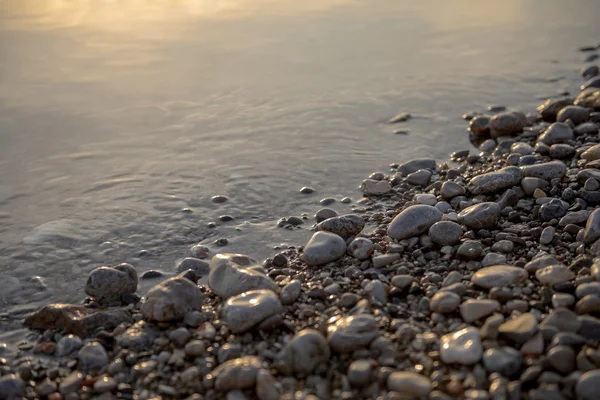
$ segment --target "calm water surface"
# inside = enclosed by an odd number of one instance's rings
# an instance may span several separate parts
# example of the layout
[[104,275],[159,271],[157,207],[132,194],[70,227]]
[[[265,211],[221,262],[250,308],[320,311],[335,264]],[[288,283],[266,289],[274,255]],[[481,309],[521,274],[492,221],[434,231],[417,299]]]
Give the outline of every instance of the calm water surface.
[[[86,273],[98,265],[129,261],[142,271],[153,268],[168,271],[189,246],[200,241],[211,244],[218,236],[231,239],[227,250],[244,252],[261,259],[272,254],[277,243],[301,243],[307,236],[306,229],[292,233],[274,227],[279,217],[314,212],[321,197],[361,197],[356,185],[373,170],[385,171],[388,164],[424,155],[444,159],[449,152],[470,147],[461,114],[496,103],[532,111],[542,97],[575,90],[580,81],[576,72],[586,55],[577,51],[577,47],[600,42],[600,2],[533,0],[480,1],[286,0],[44,0],[5,0],[0,2],[0,293],[0,321],[13,337],[23,313],[51,301],[81,302]],[[403,125],[411,134],[395,136],[384,120],[404,110],[415,117]],[[224,214],[235,216],[235,222],[223,223],[211,230],[205,225]],[[210,203],[211,195],[225,194],[231,199],[221,206]],[[298,189],[308,184],[318,191],[312,196],[299,195]],[[333,207],[342,212],[352,209],[338,202]],[[39,276],[48,288],[43,291],[34,276]],[[150,256],[136,257],[141,250],[149,250]]]

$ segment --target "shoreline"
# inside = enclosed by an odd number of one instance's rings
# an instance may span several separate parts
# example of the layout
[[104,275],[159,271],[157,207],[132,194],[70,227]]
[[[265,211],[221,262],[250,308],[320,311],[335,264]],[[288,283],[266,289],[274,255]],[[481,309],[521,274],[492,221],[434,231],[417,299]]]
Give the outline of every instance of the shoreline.
[[358,202],[364,212],[337,216],[325,210],[311,240],[303,247],[290,246],[261,265],[249,255],[218,255],[198,246],[178,267],[180,275],[161,282],[142,299],[136,294],[139,282],[136,270],[128,264],[92,270],[85,291],[92,299],[84,305],[48,306],[26,318],[26,325],[42,332],[37,342],[3,364],[0,392],[8,398],[88,399],[135,398],[245,399],[408,398],[546,398],[556,393],[564,398],[592,398],[600,381],[600,258],[600,210],[600,150],[599,139],[600,81],[597,68],[587,69],[588,87],[574,99],[550,99],[539,107],[540,116],[508,111],[476,116],[468,122],[472,137],[481,139],[480,154],[455,153],[456,166],[425,158],[392,165],[390,174],[374,173],[360,184],[365,197]]

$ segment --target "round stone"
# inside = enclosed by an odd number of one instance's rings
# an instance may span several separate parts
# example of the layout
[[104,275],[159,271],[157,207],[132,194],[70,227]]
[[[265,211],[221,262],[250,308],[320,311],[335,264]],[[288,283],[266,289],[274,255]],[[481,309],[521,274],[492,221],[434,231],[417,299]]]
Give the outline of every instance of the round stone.
[[379,333],[376,320],[372,315],[366,314],[357,314],[359,315],[342,317],[329,326],[327,330],[328,334],[328,342],[331,348],[336,352],[345,353],[367,346]]
[[58,342],[56,348],[56,354],[60,357],[68,356],[79,350],[83,345],[82,339],[78,336],[71,334],[69,334],[62,337]]
[[597,209],[592,212],[588,218],[584,232],[584,240],[583,238],[585,244],[592,244],[597,241],[600,237],[600,209]]
[[461,259],[471,260],[475,260],[480,258],[484,250],[482,244],[477,241],[469,240],[461,244],[457,250],[456,256]]
[[458,363],[456,364],[471,365],[476,363],[482,358],[483,348],[480,339],[479,330],[474,327],[468,327],[458,331],[444,335],[441,339],[440,344],[440,355],[443,362],[449,364]]
[[548,99],[541,105],[537,109],[540,113],[544,121],[551,122],[556,121],[557,115],[563,108],[569,105],[573,104],[573,99],[566,97],[562,97],[560,98],[552,98]]
[[223,203],[227,201],[228,199],[228,197],[224,195],[216,195],[212,197],[211,200],[214,203]]
[[331,217],[317,224],[314,228],[315,231],[326,231],[337,235],[345,239],[347,239],[360,233],[364,227],[365,222],[361,216],[353,214],[349,214],[347,215]]
[[439,221],[432,225],[429,229],[428,234],[433,242],[442,245],[453,245],[458,243],[463,233],[462,228],[458,223],[449,221]]
[[445,181],[442,185],[440,189],[440,193],[444,199],[449,199],[458,196],[463,196],[466,192],[465,188],[459,184],[451,181]]
[[366,195],[382,195],[387,193],[391,191],[392,187],[389,181],[385,180],[381,180],[365,179],[361,184],[360,188],[362,192]]
[[480,229],[489,228],[495,226],[500,216],[501,210],[497,203],[489,202],[484,202],[466,208],[458,214],[458,222],[466,226],[470,229]]
[[251,388],[255,386],[258,373],[262,368],[262,363],[259,358],[251,356],[247,356],[227,361],[217,367],[210,373],[213,377],[215,383],[215,387],[218,391],[225,392],[236,390],[241,390]]
[[79,362],[78,367],[80,370],[87,371],[97,371],[101,369],[106,366],[109,362],[107,352],[101,344],[97,342],[93,342],[87,344],[81,348],[78,354],[78,358]]
[[348,369],[347,375],[349,381],[352,386],[357,387],[363,387],[368,385],[371,381],[372,374],[373,368],[373,362],[369,360],[358,360],[351,363]]
[[593,400],[597,399],[598,395],[598,389],[600,386],[600,369],[593,369],[582,374],[579,378],[577,382],[576,389],[577,394],[581,400]]
[[465,322],[470,323],[475,321],[481,318],[487,317],[500,309],[501,306],[499,302],[495,300],[485,299],[470,299],[460,304],[460,312],[462,317]]
[[522,176],[522,172],[520,168],[515,166],[508,166],[497,171],[481,174],[471,179],[466,188],[472,193],[476,195],[483,194],[492,194],[517,185],[521,180]]
[[279,371],[286,375],[291,375],[296,374],[302,376],[307,376],[311,374],[317,366],[327,362],[330,356],[330,349],[326,339],[320,332],[312,329],[304,329],[296,334],[282,349],[276,358],[276,366]]
[[392,239],[401,240],[420,235],[426,233],[432,225],[441,220],[442,214],[437,208],[427,205],[415,205],[407,208],[397,215],[388,226],[388,234]]
[[348,246],[347,253],[351,256],[360,260],[365,260],[369,258],[373,254],[374,246],[372,241],[368,239],[364,238],[355,238]]
[[257,268],[257,262],[253,259],[245,255],[224,253],[215,255],[211,260],[208,280],[208,284],[211,290],[216,294],[225,299],[251,290],[264,289],[279,292],[279,287],[274,281]]
[[429,378],[426,377],[413,372],[401,371],[403,372],[393,372],[388,376],[387,385],[388,390],[404,394],[408,396],[419,398],[427,398],[432,390],[432,383]]
[[315,217],[318,223],[330,218],[336,217],[338,213],[334,210],[329,208],[324,208],[319,210],[315,213]]
[[107,303],[115,301],[120,301],[122,296],[136,292],[138,283],[137,273],[134,267],[127,263],[123,263],[114,267],[99,267],[95,269],[90,273],[86,282],[85,293],[102,303]]
[[432,312],[443,313],[449,313],[453,312],[457,309],[459,305],[461,300],[459,295],[455,293],[448,291],[440,291],[435,294],[431,299],[430,304],[430,309]]
[[301,293],[301,282],[298,280],[293,280],[282,288],[280,295],[280,299],[283,305],[290,305],[294,303],[299,297]]
[[497,265],[480,269],[472,276],[471,281],[477,286],[487,289],[491,289],[495,287],[504,287],[524,280],[528,278],[528,272],[522,268],[506,265]]
[[557,115],[557,122],[564,122],[568,120],[572,120],[573,124],[578,125],[585,122],[589,119],[590,113],[586,108],[579,106],[573,105],[569,105],[560,110],[560,111]]
[[142,314],[146,320],[163,322],[183,319],[185,315],[188,311],[201,309],[203,296],[201,291],[196,284],[186,277],[186,272],[177,276],[166,280],[153,287],[145,296],[141,308]]
[[186,271],[191,269],[195,274],[199,278],[208,274],[210,270],[210,266],[208,262],[195,258],[191,257],[187,257],[180,261],[176,265],[176,271],[178,274]]
[[573,272],[563,265],[551,265],[540,269],[535,272],[536,277],[542,284],[552,286],[561,283],[569,281],[575,278],[575,274]]
[[483,356],[483,363],[487,371],[491,373],[496,372],[508,377],[512,376],[519,372],[521,368],[522,358],[521,353],[517,350],[506,346],[504,347],[487,349]]
[[233,333],[239,333],[247,331],[257,325],[262,321],[273,315],[282,313],[284,310],[278,296],[273,292],[269,290],[252,290],[230,298],[223,307],[221,314],[223,321]]
[[555,122],[548,127],[537,140],[549,145],[567,142],[573,140],[574,136],[573,132],[570,126],[562,122]]
[[567,144],[555,144],[550,147],[549,152],[549,157],[557,159],[563,159],[572,157],[576,151],[573,147]]
[[575,370],[576,366],[576,354],[574,350],[569,346],[563,345],[559,345],[554,347],[548,351],[547,355],[547,359],[549,363],[554,369],[563,374],[567,374]]
[[322,265],[339,259],[346,251],[346,243],[341,237],[333,233],[322,231],[320,231],[315,233],[304,248],[304,252],[301,258],[307,265],[312,266]]

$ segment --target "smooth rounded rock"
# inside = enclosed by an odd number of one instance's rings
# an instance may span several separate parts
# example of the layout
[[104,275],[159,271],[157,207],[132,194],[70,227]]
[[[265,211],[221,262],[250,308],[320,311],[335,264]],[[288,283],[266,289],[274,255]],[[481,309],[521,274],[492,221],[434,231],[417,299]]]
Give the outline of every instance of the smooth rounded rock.
[[432,312],[443,313],[449,313],[453,312],[457,309],[460,304],[461,299],[459,295],[455,293],[448,291],[440,291],[435,294],[431,299],[429,308]]
[[432,225],[429,230],[428,234],[432,241],[443,246],[446,245],[453,245],[458,243],[463,233],[462,227],[457,223],[449,221],[439,221]]
[[535,273],[536,277],[542,284],[552,286],[560,283],[567,282],[575,278],[575,274],[573,272],[563,265],[552,265],[539,269]]
[[592,161],[600,159],[600,144],[598,144],[590,147],[583,152],[580,156],[581,159],[589,161]]
[[474,327],[468,327],[461,330],[444,335],[440,341],[440,356],[443,362],[449,364],[454,364],[471,365],[476,363],[481,359],[483,352],[483,347],[480,340],[479,330]]
[[469,181],[467,188],[470,192],[476,195],[483,194],[492,194],[514,186],[520,183],[522,176],[522,172],[519,167],[509,166],[496,171],[482,174],[476,176]]
[[146,320],[159,322],[179,320],[183,318],[188,311],[197,310],[201,309],[203,296],[201,291],[195,283],[185,277],[186,272],[177,276],[166,280],[162,282],[150,289],[144,298],[141,308],[142,314]]
[[414,372],[402,371],[397,371],[390,374],[387,379],[387,390],[404,394],[408,396],[424,399],[428,397],[432,390],[433,386],[429,378]]
[[336,217],[338,215],[336,211],[332,209],[328,208],[324,208],[319,210],[318,210],[315,215],[315,219],[317,220],[317,223],[321,222],[330,218]]
[[299,297],[301,293],[301,282],[298,280],[293,280],[282,288],[280,295],[280,299],[283,305],[290,305],[294,303]]
[[373,362],[368,360],[358,360],[351,363],[348,369],[347,375],[350,383],[353,387],[362,387],[367,386],[370,382],[372,377],[373,367]]
[[252,356],[247,356],[227,361],[214,369],[210,374],[213,376],[215,388],[219,391],[224,392],[247,389],[251,388],[255,386],[258,373],[263,367],[262,363],[259,358]]
[[256,261],[247,256],[238,254],[217,254],[211,260],[208,280],[208,284],[211,290],[216,294],[225,299],[251,290],[262,289],[270,290],[277,293],[279,292],[279,286],[270,278],[259,270],[255,268],[257,265]]
[[406,182],[412,185],[426,186],[429,182],[430,179],[432,175],[432,172],[428,170],[423,169],[417,171],[410,174],[406,177]]
[[549,182],[543,179],[531,177],[524,177],[521,181],[521,186],[523,190],[527,196],[533,196],[535,189],[544,189],[549,186]]
[[325,231],[333,233],[345,239],[349,238],[356,235],[362,231],[365,225],[365,222],[361,216],[353,214],[346,215],[329,218],[317,224],[314,228],[315,231]]
[[77,357],[79,361],[78,366],[79,369],[85,371],[96,371],[101,369],[108,364],[109,361],[107,352],[101,344],[97,342],[92,342],[87,344],[80,349]]
[[373,254],[374,248],[373,242],[371,240],[364,238],[356,238],[348,245],[347,252],[351,256],[360,260],[365,260],[369,258]]
[[552,179],[562,179],[565,175],[567,171],[567,167],[563,162],[559,161],[552,161],[548,162],[525,166],[521,168],[523,172],[523,176],[527,177],[531,177],[543,179],[547,181],[552,181]]
[[458,214],[458,222],[466,226],[470,229],[480,229],[489,228],[495,226],[500,216],[501,210],[497,203],[489,202],[484,202],[466,208]]
[[316,266],[325,264],[336,260],[343,256],[346,251],[346,244],[343,238],[333,233],[322,231],[320,231],[315,233],[306,245],[301,259],[309,266]]
[[567,144],[555,144],[550,146],[549,153],[549,157],[557,159],[562,159],[571,158],[576,152],[575,148]]
[[557,122],[564,122],[570,120],[576,125],[586,122],[589,118],[590,113],[586,108],[579,106],[574,105],[570,105],[563,108],[557,115]]
[[239,333],[247,331],[257,325],[262,321],[273,315],[282,313],[284,310],[279,298],[273,291],[267,290],[251,290],[236,296],[229,298],[223,308],[221,314],[223,321],[233,333]]
[[525,313],[515,318],[505,321],[499,328],[499,333],[503,336],[517,343],[521,344],[527,342],[538,330],[538,323],[535,317],[532,313]]
[[495,287],[503,287],[523,281],[529,277],[527,271],[522,268],[506,265],[497,265],[479,269],[471,278],[472,283],[480,287],[487,289],[491,289]]
[[598,389],[600,386],[600,369],[593,369],[582,374],[577,381],[576,388],[576,392],[581,400],[594,400],[598,398]]
[[9,400],[17,400],[25,398],[24,396],[25,392],[25,382],[16,375],[14,374],[8,374],[0,377],[0,393],[3,398]]
[[442,214],[437,208],[427,205],[415,205],[407,208],[397,215],[388,226],[388,234],[392,239],[401,240],[420,235],[426,233],[432,225],[441,220]]
[[527,118],[523,113],[514,111],[512,112],[504,112],[493,116],[490,120],[489,124],[491,136],[494,138],[516,134],[522,132],[527,124]]
[[459,259],[475,260],[480,258],[484,250],[483,246],[480,242],[472,240],[467,240],[462,244],[458,247],[456,255]]
[[360,188],[363,193],[367,195],[382,195],[387,193],[391,191],[392,187],[389,181],[385,180],[381,180],[365,179],[361,184]]
[[314,371],[316,367],[328,361],[330,356],[330,349],[326,339],[320,332],[312,329],[304,329],[296,334],[283,348],[278,354],[276,358],[276,366],[279,371],[286,375],[292,375],[297,374],[303,376],[308,376]]
[[423,169],[435,170],[436,166],[436,160],[428,158],[420,158],[416,159],[410,160],[400,165],[397,170],[401,174],[405,176],[409,174],[417,171]]
[[495,312],[500,310],[501,306],[499,302],[495,300],[485,299],[470,299],[460,304],[460,312],[461,316],[466,323],[470,323],[482,318],[487,317]]
[[68,356],[79,350],[83,345],[82,339],[78,336],[71,334],[69,334],[62,337],[57,343],[56,349],[56,353],[59,357],[63,357]]
[[136,292],[138,283],[137,273],[134,267],[127,263],[123,263],[113,267],[99,267],[91,271],[86,282],[85,293],[97,300],[98,302],[105,303],[115,301],[120,301],[121,296]]
[[597,241],[600,237],[600,209],[597,209],[592,212],[588,218],[584,232],[584,237],[583,239],[585,244],[591,244]]
[[487,371],[491,373],[496,372],[508,377],[512,376],[519,372],[521,368],[522,358],[521,354],[517,349],[505,346],[503,347],[487,349],[483,356],[483,363]]
[[333,324],[329,326],[327,330],[328,334],[328,342],[331,348],[336,352],[345,353],[367,346],[379,333],[376,320],[372,315],[366,314],[357,314],[359,315],[342,317]]
[[573,140],[574,136],[573,132],[570,126],[562,122],[555,122],[548,127],[539,137],[538,140],[548,145],[551,145],[559,143],[564,143]]
[[588,108],[592,108],[596,109],[600,108],[600,89],[596,88],[588,88],[582,91],[581,91],[579,95],[575,98],[574,104]]
[[190,269],[194,271],[195,275],[199,278],[208,274],[210,270],[210,265],[208,262],[192,257],[187,257],[177,263],[175,269],[178,274],[186,271]]
[[445,181],[442,185],[440,189],[440,193],[444,199],[449,199],[457,196],[461,196],[466,193],[466,189],[461,185],[457,183],[450,181]]
[[557,115],[563,108],[572,104],[573,104],[573,98],[563,97],[561,98],[552,98],[548,99],[541,105],[537,109],[540,113],[544,121],[551,122],[556,121]]

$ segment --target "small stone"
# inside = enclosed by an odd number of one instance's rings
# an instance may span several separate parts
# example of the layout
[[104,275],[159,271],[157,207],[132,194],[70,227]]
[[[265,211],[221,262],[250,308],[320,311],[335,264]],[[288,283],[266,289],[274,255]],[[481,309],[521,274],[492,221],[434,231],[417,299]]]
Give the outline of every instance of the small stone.
[[453,312],[457,309],[459,305],[461,300],[459,295],[455,293],[447,291],[440,291],[435,294],[431,299],[430,304],[430,309],[432,312],[443,313],[449,313]]
[[481,255],[483,252],[483,247],[481,243],[477,241],[468,240],[458,247],[456,254],[458,258],[462,259],[471,260],[475,260],[481,257]]
[[392,372],[387,379],[387,390],[401,393],[408,396],[419,398],[427,398],[432,390],[432,383],[429,378],[425,377],[414,372],[401,371],[403,372]]
[[138,281],[137,273],[134,267],[129,264],[124,263],[113,267],[99,267],[95,269],[90,273],[86,282],[85,293],[92,297],[97,301],[101,303],[107,303],[116,301],[120,302],[121,296],[131,293],[135,293],[137,289]]
[[494,244],[492,247],[492,250],[497,252],[506,253],[512,253],[514,249],[514,244],[512,241],[508,240],[500,240]]
[[348,246],[347,253],[351,256],[360,260],[365,260],[369,258],[373,254],[374,246],[372,241],[368,239],[364,238],[355,238]]
[[563,108],[557,115],[557,122],[564,122],[568,120],[572,120],[573,124],[578,125],[585,122],[589,119],[590,113],[586,108],[579,106],[574,105],[570,105]]
[[565,215],[567,210],[562,203],[561,199],[554,199],[549,202],[541,206],[540,211],[540,217],[542,221],[549,221],[553,219],[559,219]]
[[530,313],[526,313],[505,322],[499,327],[499,333],[503,336],[517,343],[525,343],[538,331],[538,324],[534,315]]
[[579,378],[577,382],[576,389],[577,394],[581,400],[593,400],[597,399],[598,395],[598,389],[600,386],[600,369],[593,369],[595,370],[588,371],[582,374]]
[[396,115],[388,120],[388,123],[392,124],[395,123],[403,122],[407,121],[412,117],[410,113],[404,112],[403,112]]
[[434,170],[436,169],[436,163],[435,159],[423,158],[418,159],[414,159],[406,162],[397,167],[398,172],[405,176],[409,174],[417,171],[421,169],[425,169]]
[[403,274],[405,275],[396,275],[392,277],[391,281],[394,286],[402,290],[406,289],[407,288],[414,282],[414,278],[410,275],[409,275]]
[[562,265],[552,265],[540,269],[535,273],[536,277],[542,284],[551,286],[572,280],[576,276],[573,272],[566,267]]
[[280,393],[279,386],[277,382],[270,372],[265,369],[261,369],[257,374],[256,383],[256,395],[259,400],[280,400]]
[[511,146],[511,153],[514,153],[522,155],[528,155],[533,153],[534,151],[533,147],[527,143],[519,142],[515,143]]
[[522,112],[503,112],[492,117],[489,124],[491,136],[495,138],[502,136],[508,136],[522,132],[527,124],[527,118]]
[[498,171],[481,174],[471,179],[466,188],[472,193],[476,195],[481,194],[492,194],[512,187],[520,183],[522,176],[522,170],[518,167],[511,166],[500,169]]
[[186,313],[192,310],[201,308],[203,296],[198,286],[193,282],[185,277],[187,273],[185,272],[177,276],[169,279],[153,287],[144,297],[141,309],[142,314],[146,320],[163,322],[183,319]]
[[590,215],[587,221],[586,226],[584,232],[584,240],[583,238],[585,244],[591,244],[597,241],[600,237],[600,209],[595,209]]
[[460,305],[460,312],[462,317],[465,322],[470,323],[475,321],[481,318],[487,317],[495,312],[500,310],[500,305],[499,301],[486,299],[476,300],[471,299],[464,302]]
[[330,349],[326,339],[320,332],[312,329],[304,329],[296,334],[284,347],[277,356],[276,361],[277,369],[285,375],[290,375],[297,374],[302,376],[306,376],[312,374],[316,367],[328,361],[330,356]]
[[5,399],[10,400],[16,400],[24,398],[25,392],[25,383],[17,375],[13,374],[8,374],[0,377],[0,393]]
[[321,222],[314,227],[314,231],[325,231],[333,233],[346,239],[356,235],[362,231],[365,225],[365,221],[359,215],[351,214],[333,217]]
[[208,262],[195,258],[191,257],[187,257],[177,263],[175,268],[177,273],[179,274],[188,270],[194,271],[195,275],[199,278],[208,274],[210,270],[210,266]]
[[547,355],[547,359],[549,363],[554,369],[563,374],[567,374],[571,372],[575,369],[576,363],[576,353],[571,347],[563,345],[559,345],[554,347],[548,351]]
[[575,303],[575,299],[572,295],[564,293],[555,293],[552,297],[552,304],[554,308],[566,307],[570,307],[571,306]]
[[223,203],[227,201],[228,199],[228,197],[224,195],[216,195],[211,197],[211,201],[214,203]]
[[594,109],[600,108],[600,89],[596,88],[587,88],[580,93],[575,99],[574,104],[582,106],[588,108],[596,108]]
[[334,351],[342,353],[350,352],[368,345],[379,333],[376,320],[373,316],[366,314],[360,314],[352,316],[342,317],[333,324],[329,326],[327,330],[328,334],[328,342],[330,346]]
[[442,185],[440,189],[440,193],[444,199],[450,199],[457,196],[463,196],[466,192],[465,188],[459,184],[451,181],[445,181]]
[[376,256],[372,258],[373,267],[376,268],[380,268],[386,265],[388,265],[396,261],[401,258],[400,254],[398,253],[390,253],[382,255]]
[[78,354],[78,358],[79,362],[78,367],[80,370],[87,371],[96,371],[101,369],[109,363],[107,352],[101,344],[97,342],[93,342],[87,344],[80,349]]
[[544,121],[551,122],[556,121],[557,115],[563,108],[574,103],[572,98],[563,97],[561,98],[552,98],[548,99],[541,105],[537,109],[540,113]]
[[462,228],[458,223],[449,221],[439,221],[432,225],[429,229],[428,234],[433,242],[442,245],[453,245],[458,243],[463,233]]
[[107,377],[105,376],[95,382],[93,386],[94,390],[99,393],[110,392],[116,389],[117,387],[117,382],[111,377]]
[[527,196],[533,196],[536,189],[544,189],[549,186],[549,182],[543,179],[532,177],[524,177],[521,181],[521,186]]
[[64,336],[59,340],[57,344],[56,351],[57,356],[62,357],[68,356],[79,350],[83,345],[82,339],[78,336],[71,334],[69,334]]
[[544,228],[540,236],[540,244],[545,245],[551,244],[554,239],[554,235],[557,229],[551,226],[547,226],[549,227]]
[[61,380],[59,387],[59,392],[64,396],[68,395],[69,393],[73,393],[81,389],[81,386],[83,382],[84,378],[83,374],[78,371],[74,371],[69,375]]
[[414,185],[425,186],[428,184],[432,174],[433,173],[428,170],[423,169],[412,173],[407,176],[406,179],[407,183]]
[[388,234],[392,239],[401,240],[420,235],[427,232],[433,224],[441,220],[442,214],[437,208],[426,205],[415,205],[407,208],[397,215],[388,226]]
[[495,226],[500,216],[501,210],[497,203],[488,202],[484,202],[466,208],[458,214],[458,222],[466,226],[470,229],[480,229],[489,228]]
[[468,128],[470,132],[477,136],[483,136],[489,134],[489,127],[490,117],[481,115],[473,117],[470,121]]
[[205,346],[202,340],[191,340],[185,344],[184,351],[187,357],[199,357],[203,355],[205,351]]
[[222,392],[247,389],[255,387],[258,373],[262,368],[262,363],[259,358],[252,356],[246,356],[240,358],[228,361],[220,365],[211,372],[215,383],[215,389]]
[[221,313],[223,321],[233,333],[239,333],[247,331],[272,315],[280,314],[284,311],[278,296],[273,292],[269,290],[252,290],[233,297],[229,298],[223,308]]
[[522,268],[506,265],[497,265],[480,269],[472,276],[471,281],[477,286],[488,289],[496,287],[504,287],[527,279],[528,273]]
[[555,122],[548,127],[540,136],[538,140],[548,145],[552,145],[558,143],[562,143],[567,142],[573,139],[574,135],[572,130],[570,126],[564,123],[560,122]]
[[300,193],[305,194],[312,194],[315,190],[313,188],[309,187],[303,187],[300,189]]
[[414,201],[418,204],[428,205],[430,206],[434,206],[438,203],[436,196],[432,194],[426,193],[419,193],[421,194],[416,194],[414,197]]
[[488,349],[483,356],[483,363],[487,371],[491,373],[496,372],[508,377],[512,376],[518,373],[521,369],[522,357],[519,351],[510,347],[504,347]]
[[563,162],[559,161],[552,161],[550,162],[542,163],[521,167],[524,177],[532,177],[542,179],[547,181],[551,181],[554,179],[562,179],[565,175],[567,170],[566,166]]
[[581,325],[581,323],[577,315],[572,311],[565,308],[557,308],[547,315],[544,319],[540,324],[540,327],[544,328],[548,327],[552,327],[556,328],[559,332],[577,332]]
[[320,231],[315,233],[304,248],[304,252],[301,258],[308,266],[316,266],[328,263],[339,259],[346,251],[346,244],[342,238],[335,234],[323,231]]
[[263,273],[255,268],[258,262],[247,256],[239,254],[217,254],[212,259],[210,263],[210,271],[208,279],[208,284],[211,290],[216,294],[225,299],[251,290],[262,289],[270,290],[277,293],[279,292],[279,287],[273,280]]
[[328,208],[324,208],[319,210],[318,210],[315,215],[315,219],[316,219],[318,223],[323,221],[337,216],[337,212],[335,210]]
[[366,179],[362,181],[360,188],[363,193],[367,195],[382,195],[388,193],[393,189],[389,181],[385,180],[380,180]]
[[441,339],[440,344],[440,355],[443,362],[449,364],[455,363],[465,365],[471,365],[476,363],[482,358],[483,348],[480,340],[478,328],[468,327],[458,331],[444,335]]
[[292,280],[291,282],[282,288],[280,295],[280,299],[283,305],[290,305],[294,303],[299,297],[301,293],[301,282],[298,280]]
[[192,335],[192,334],[188,329],[184,327],[181,327],[174,330],[169,333],[169,339],[178,347],[182,347],[191,339]]
[[348,369],[347,375],[350,383],[353,387],[363,387],[367,386],[371,382],[373,367],[373,362],[368,360],[358,360],[351,363]]

